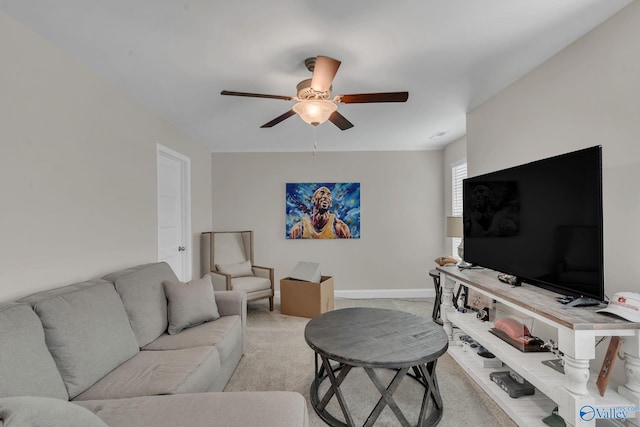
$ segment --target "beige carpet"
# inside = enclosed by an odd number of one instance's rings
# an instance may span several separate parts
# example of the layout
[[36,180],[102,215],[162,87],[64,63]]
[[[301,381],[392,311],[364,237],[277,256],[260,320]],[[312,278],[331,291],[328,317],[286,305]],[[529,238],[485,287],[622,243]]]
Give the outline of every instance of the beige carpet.
[[[314,412],[309,401],[309,391],[314,372],[314,354],[304,340],[304,327],[310,319],[280,314],[278,301],[273,312],[269,312],[266,300],[262,302],[250,303],[248,307],[248,344],[246,352],[225,390],[230,391],[283,390],[297,391],[306,397],[309,406],[310,427],[321,427],[326,425]],[[498,426],[511,427],[515,426],[511,419],[469,378],[446,353],[438,360],[437,373],[441,393],[444,403],[444,414],[439,426],[454,427],[466,426],[481,427]],[[380,395],[362,369],[355,369],[350,372],[342,386],[348,404],[357,424],[362,425]],[[411,300],[387,299],[354,300],[336,298],[336,309],[357,306],[388,308],[406,311],[429,318],[431,314],[432,299]],[[412,424],[416,424],[423,390],[413,379],[405,378],[394,396],[405,415]],[[386,407],[375,426],[396,426],[400,423],[392,412]],[[342,415],[334,397],[328,407],[329,411],[342,420]],[[390,380],[391,371],[381,370],[379,374]]]

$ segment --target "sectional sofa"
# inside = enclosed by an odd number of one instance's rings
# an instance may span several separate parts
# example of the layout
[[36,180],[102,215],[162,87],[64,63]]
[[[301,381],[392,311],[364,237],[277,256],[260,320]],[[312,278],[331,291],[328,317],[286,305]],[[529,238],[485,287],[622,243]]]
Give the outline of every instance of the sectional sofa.
[[244,353],[246,332],[246,297],[244,293],[229,291],[214,292],[209,277],[181,284],[167,263],[152,263],[114,272],[103,277],[34,294],[16,302],[0,303],[0,426],[130,427],[163,426],[308,426],[308,414],[304,398],[296,392],[222,392]]

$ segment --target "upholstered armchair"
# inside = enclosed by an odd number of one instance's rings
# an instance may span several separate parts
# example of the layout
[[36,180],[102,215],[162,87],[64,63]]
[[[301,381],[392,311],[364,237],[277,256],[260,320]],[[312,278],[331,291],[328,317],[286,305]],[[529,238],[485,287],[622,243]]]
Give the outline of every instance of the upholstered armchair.
[[253,248],[253,231],[227,231],[217,232],[213,231],[202,233],[202,263],[205,274],[210,274],[215,291],[230,290],[246,292],[248,302],[268,298],[270,311],[273,311],[274,303],[274,269],[272,268],[254,265]]

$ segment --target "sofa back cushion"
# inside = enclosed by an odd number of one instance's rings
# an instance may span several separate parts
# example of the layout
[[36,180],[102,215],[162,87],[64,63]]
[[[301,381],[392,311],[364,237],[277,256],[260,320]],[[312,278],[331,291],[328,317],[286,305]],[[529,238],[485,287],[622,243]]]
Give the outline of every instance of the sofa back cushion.
[[167,263],[162,262],[141,265],[109,274],[102,278],[114,282],[117,291],[122,299],[125,309],[140,347],[143,347],[151,342],[167,331],[168,325],[167,302],[162,281],[178,282],[178,279],[171,268]]
[[28,304],[8,303],[0,303],[0,398],[12,396],[24,396],[28,395],[54,398],[68,400],[69,397],[63,381],[52,356],[45,343],[45,334],[39,318]]
[[0,426],[5,427],[107,427],[109,426],[92,412],[76,404],[58,399],[29,396],[20,397],[0,398]]
[[42,322],[47,345],[56,363],[64,381],[70,398],[73,398],[118,366],[135,355],[139,350],[138,345],[121,301],[112,283],[97,279],[91,281],[43,292],[29,296],[20,301],[30,303]]

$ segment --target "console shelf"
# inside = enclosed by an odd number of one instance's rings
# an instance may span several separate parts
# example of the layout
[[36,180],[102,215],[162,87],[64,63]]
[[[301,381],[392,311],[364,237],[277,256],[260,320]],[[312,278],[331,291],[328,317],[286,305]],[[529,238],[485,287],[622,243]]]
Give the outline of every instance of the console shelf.
[[[631,390],[640,390],[640,383],[636,384],[640,375],[639,336],[640,324],[597,314],[594,307],[566,308],[554,300],[557,294],[527,284],[514,288],[497,281],[497,272],[486,270],[461,271],[449,267],[439,268],[443,293],[441,310],[444,327],[451,339],[449,353],[463,368],[503,409],[520,426],[545,426],[541,420],[558,405],[560,414],[569,426],[594,426],[593,419],[584,420],[580,415],[580,409],[586,406],[605,409],[615,407],[640,407],[640,395]],[[565,375],[543,364],[541,362],[555,358],[551,352],[521,352],[491,333],[492,323],[477,320],[475,313],[461,313],[456,311],[451,303],[453,290],[456,285],[464,285],[510,307],[518,313],[537,320],[557,330],[559,349],[565,354]],[[632,373],[626,384],[618,387],[610,385],[602,398],[595,384],[597,373],[589,372],[589,361],[595,358],[595,338],[601,336],[622,336],[625,341],[621,352],[625,357],[625,370]],[[491,371],[512,369],[536,387],[536,394],[513,399],[488,378]],[[502,368],[482,368],[475,357],[453,343],[453,326],[457,327],[490,351],[507,366]],[[627,420],[634,425],[639,425],[634,411],[627,415],[635,420]]]
[[541,419],[550,414],[553,409],[557,405],[538,390],[531,396],[523,396],[516,399],[511,398],[496,384],[489,377],[490,373],[496,371],[510,369],[504,365],[502,368],[486,368],[480,367],[478,360],[459,346],[450,346],[448,353],[468,374],[519,426],[548,427]]

